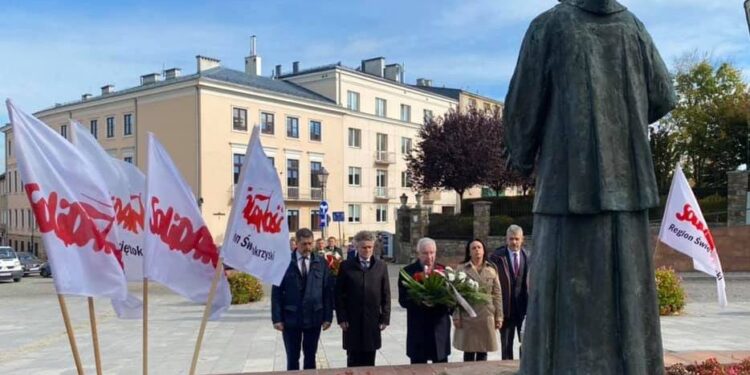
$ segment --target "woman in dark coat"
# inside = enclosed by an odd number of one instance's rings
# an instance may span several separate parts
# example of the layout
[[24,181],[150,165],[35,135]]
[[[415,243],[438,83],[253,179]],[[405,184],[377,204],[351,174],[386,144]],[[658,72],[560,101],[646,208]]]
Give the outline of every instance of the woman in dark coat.
[[341,264],[336,284],[336,313],[338,322],[343,331],[343,347],[347,352],[347,367],[366,366],[374,366],[376,350],[381,347],[381,332],[389,325],[390,319],[391,299],[387,264],[373,256],[375,237],[371,232],[361,231],[354,236],[357,249],[357,255],[349,258]]

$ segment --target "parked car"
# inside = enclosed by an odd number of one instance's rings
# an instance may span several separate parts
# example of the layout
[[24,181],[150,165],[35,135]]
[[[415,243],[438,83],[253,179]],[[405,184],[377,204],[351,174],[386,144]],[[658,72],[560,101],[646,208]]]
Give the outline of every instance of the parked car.
[[15,251],[11,247],[5,246],[0,246],[0,280],[7,280],[11,279],[15,282],[19,282],[23,276],[23,267]]
[[52,277],[52,273],[51,268],[49,264],[49,262],[44,262],[40,268],[40,276],[47,278]]
[[24,271],[23,276],[27,276],[31,274],[39,274],[43,261],[34,255],[34,254],[26,252],[17,252],[18,257],[21,262]]

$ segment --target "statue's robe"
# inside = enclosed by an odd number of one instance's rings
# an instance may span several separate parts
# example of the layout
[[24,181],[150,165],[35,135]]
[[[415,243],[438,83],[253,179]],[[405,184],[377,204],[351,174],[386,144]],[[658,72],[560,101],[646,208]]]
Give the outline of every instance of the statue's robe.
[[671,78],[649,35],[640,21],[615,0],[562,0],[560,4],[537,17],[527,31],[505,103],[504,114],[508,159],[511,166],[526,174],[536,171],[534,238],[530,267],[530,298],[523,343],[522,374],[663,374],[663,356],[651,249],[649,249],[648,208],[657,206],[659,201],[648,138],[648,125],[666,115],[676,102]]

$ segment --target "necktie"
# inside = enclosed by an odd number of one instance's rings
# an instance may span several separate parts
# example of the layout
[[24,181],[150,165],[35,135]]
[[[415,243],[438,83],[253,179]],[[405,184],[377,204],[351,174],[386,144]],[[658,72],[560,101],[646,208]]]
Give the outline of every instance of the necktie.
[[361,264],[364,270],[370,269],[369,268],[369,264],[370,262],[365,260],[360,262],[362,263]]
[[308,271],[306,262],[308,258],[307,256],[303,256],[301,259],[301,274],[303,278],[306,278]]
[[517,252],[513,252],[513,259],[514,265],[513,263],[514,271],[514,275],[517,277],[519,273],[519,263],[518,254]]

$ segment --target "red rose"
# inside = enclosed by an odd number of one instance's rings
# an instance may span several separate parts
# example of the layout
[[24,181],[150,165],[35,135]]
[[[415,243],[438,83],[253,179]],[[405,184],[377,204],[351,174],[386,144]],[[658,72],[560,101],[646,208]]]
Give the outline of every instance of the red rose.
[[424,281],[425,276],[424,272],[417,272],[419,273],[415,273],[413,277],[414,280],[421,283],[422,282]]

